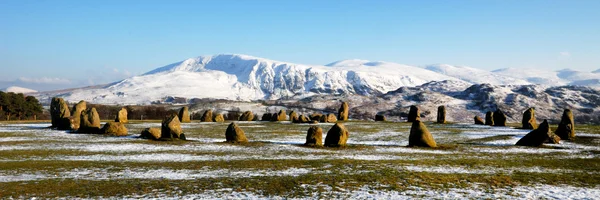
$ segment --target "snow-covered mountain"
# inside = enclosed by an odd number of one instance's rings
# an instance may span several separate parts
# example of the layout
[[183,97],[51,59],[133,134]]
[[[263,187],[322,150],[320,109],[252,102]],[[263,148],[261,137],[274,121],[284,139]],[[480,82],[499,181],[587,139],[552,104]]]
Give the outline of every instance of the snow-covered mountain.
[[213,56],[203,56],[192,58],[155,69],[144,74],[126,79],[102,88],[90,88],[70,90],[58,94],[50,92],[40,95],[42,99],[60,95],[69,101],[85,100],[91,102],[109,104],[145,104],[170,97],[227,99],[234,100],[245,100],[299,98],[319,94],[344,94],[373,95],[385,93],[403,86],[414,86],[437,80],[448,80],[462,82],[461,80],[418,67],[386,62],[373,62],[361,60],[344,60],[322,66],[297,64],[277,61],[244,55],[226,54]]
[[8,87],[1,90],[5,92],[21,93],[25,94],[30,93],[35,93],[39,91],[37,91],[32,89],[26,88],[15,86],[10,86],[12,87]]
[[511,84],[518,85],[526,85],[532,83],[525,80],[491,72],[479,69],[463,66],[456,66],[445,64],[437,64],[425,66],[425,70],[426,69],[460,79],[473,84],[478,84],[487,83],[497,85],[507,85]]

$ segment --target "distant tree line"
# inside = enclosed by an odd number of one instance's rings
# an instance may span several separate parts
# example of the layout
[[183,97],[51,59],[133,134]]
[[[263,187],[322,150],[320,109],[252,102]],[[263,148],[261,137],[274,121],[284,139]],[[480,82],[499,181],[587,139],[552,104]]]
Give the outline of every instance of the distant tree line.
[[43,112],[43,107],[35,97],[31,96],[25,96],[21,93],[17,93],[9,92],[7,93],[0,91],[0,115],[3,116],[1,120],[19,120],[36,119],[37,115],[41,115]]

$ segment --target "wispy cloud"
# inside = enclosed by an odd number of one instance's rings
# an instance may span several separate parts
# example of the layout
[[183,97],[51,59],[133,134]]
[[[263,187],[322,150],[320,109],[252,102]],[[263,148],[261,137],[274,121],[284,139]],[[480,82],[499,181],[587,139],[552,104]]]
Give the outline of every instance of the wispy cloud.
[[571,55],[571,53],[567,51],[562,51],[564,52],[559,52],[559,56],[564,57],[570,57]]
[[17,79],[19,80],[18,81],[26,83],[45,84],[70,84],[71,82],[70,80],[63,78],[57,78],[45,77],[37,78],[25,77],[21,77]]

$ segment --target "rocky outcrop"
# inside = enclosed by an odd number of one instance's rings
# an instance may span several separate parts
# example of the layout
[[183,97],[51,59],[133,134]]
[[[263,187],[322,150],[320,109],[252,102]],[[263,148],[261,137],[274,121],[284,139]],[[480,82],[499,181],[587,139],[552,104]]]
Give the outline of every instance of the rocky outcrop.
[[84,101],[82,100],[75,105],[73,107],[71,115],[71,119],[70,121],[72,130],[78,130],[80,125],[80,121],[81,113],[87,109],[87,103]]
[[247,111],[245,112],[239,117],[239,121],[253,121],[254,117],[253,113],[251,111]]
[[522,124],[522,129],[537,129],[537,122],[535,116],[535,109],[533,108],[529,108],[523,113]]
[[[68,119],[71,115],[67,103],[62,98],[54,97],[51,101],[50,109],[51,121],[52,127],[57,128],[60,130],[67,130],[71,129],[71,127],[70,120],[65,120]],[[70,123],[65,123],[65,122],[69,122]]]
[[342,104],[339,110],[338,111],[338,119],[341,121],[347,121],[349,118],[349,106],[347,102],[342,102]]
[[445,124],[446,122],[446,110],[445,106],[440,106],[438,107],[437,116],[437,123]]
[[161,129],[161,139],[180,139],[183,132],[179,119],[177,115],[172,114],[165,117],[162,122]]
[[478,116],[475,116],[474,119],[474,124],[479,125],[484,125],[484,121]]
[[410,107],[408,117],[407,122],[411,122],[420,121],[420,110],[416,105],[415,107],[414,105]]
[[223,114],[217,114],[215,115],[214,116],[214,117],[212,121],[217,122],[223,122],[225,121],[224,118]]
[[244,131],[235,123],[231,123],[226,130],[226,134],[225,132],[226,138],[226,142],[235,143],[244,143],[248,142],[248,140],[245,135]]
[[493,117],[493,126],[506,126],[506,120],[507,120],[506,116],[503,112],[502,110],[498,109],[494,112]]
[[100,118],[98,113],[95,108],[91,107],[93,108],[89,108],[86,110],[81,112],[80,119],[80,126],[78,130],[78,132],[83,133],[99,133],[100,131]]
[[101,131],[103,133],[108,135],[117,136],[127,136],[128,132],[127,128],[126,128],[122,122],[107,122],[103,127]]
[[553,138],[553,136],[548,123],[545,119],[544,122],[536,129],[530,132],[522,138],[515,144],[518,146],[528,146],[537,147],[541,146],[545,142]]
[[316,126],[311,126],[308,130],[307,132],[306,141],[304,145],[309,146],[322,146],[322,130],[320,127]]
[[[214,119],[213,118],[213,111],[209,109],[205,111],[200,119],[201,122],[211,122],[216,121],[216,115]],[[221,119],[222,117],[224,121],[224,119],[222,115],[221,114]]]
[[178,117],[181,123],[189,123],[191,122],[190,117],[189,111],[187,106],[184,106],[179,110]]
[[128,112],[126,108],[121,108],[120,111],[118,111],[115,121],[116,122],[124,123],[128,123]]
[[494,124],[494,120],[493,115],[494,113],[490,111],[488,111],[487,113],[486,111],[485,121],[485,125],[493,126]]
[[423,123],[419,121],[416,121],[412,123],[412,124],[409,137],[409,147],[417,146],[418,147],[437,147],[437,145],[431,134]]
[[562,115],[561,120],[555,132],[555,134],[559,136],[562,140],[570,140],[575,138],[575,127],[574,118],[573,114],[570,109],[565,109]]
[[375,116],[375,121],[387,121],[386,117],[383,115],[378,115],[380,114],[376,115]]
[[145,128],[141,133],[140,138],[148,139],[159,140],[161,137],[161,129],[157,128]]
[[349,136],[349,132],[346,129],[344,125],[340,123],[336,123],[327,133],[325,140],[325,144],[324,145],[328,147],[335,147],[346,146],[346,143]]

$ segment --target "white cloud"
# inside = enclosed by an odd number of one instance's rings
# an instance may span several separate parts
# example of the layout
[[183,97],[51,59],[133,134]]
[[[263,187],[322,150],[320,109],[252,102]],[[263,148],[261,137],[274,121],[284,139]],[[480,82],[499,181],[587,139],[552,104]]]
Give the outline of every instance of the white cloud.
[[45,84],[70,84],[71,82],[70,80],[63,78],[55,78],[47,77],[35,78],[25,77],[21,77],[17,79],[19,80],[18,81],[26,83]]
[[570,57],[571,56],[570,52],[564,51],[563,52],[559,52],[559,55],[562,57]]

